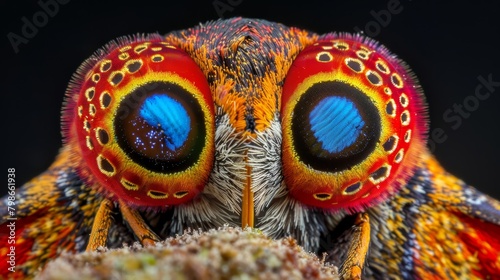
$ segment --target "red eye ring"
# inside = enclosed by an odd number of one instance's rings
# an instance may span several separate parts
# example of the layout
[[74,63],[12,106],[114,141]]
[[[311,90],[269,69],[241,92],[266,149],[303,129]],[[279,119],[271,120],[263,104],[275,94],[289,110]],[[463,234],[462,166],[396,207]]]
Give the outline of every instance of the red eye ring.
[[92,57],[83,65],[68,92],[68,102],[63,119],[66,124],[65,138],[74,145],[78,160],[82,161],[80,172],[87,175],[88,183],[113,198],[117,198],[131,205],[147,207],[161,207],[184,203],[194,198],[203,188],[208,180],[213,163],[214,151],[214,110],[211,92],[205,77],[196,63],[183,51],[168,43],[161,41],[161,37],[153,36],[142,39],[119,39],[120,43],[113,43],[105,50],[106,54]]
[[325,36],[299,53],[287,74],[283,89],[282,102],[283,151],[282,155],[284,178],[291,195],[304,204],[332,210],[344,210],[348,212],[356,212],[381,201],[394,192],[407,180],[417,156],[416,151],[424,146],[427,129],[423,97],[416,82],[407,68],[383,47],[372,40],[357,36],[341,34]]

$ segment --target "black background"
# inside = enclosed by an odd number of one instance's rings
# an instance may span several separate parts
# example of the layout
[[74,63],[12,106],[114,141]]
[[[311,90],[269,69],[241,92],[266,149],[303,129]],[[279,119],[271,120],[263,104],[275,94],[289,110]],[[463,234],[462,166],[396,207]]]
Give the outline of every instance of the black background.
[[[500,86],[485,100],[455,129],[443,117],[444,112],[474,95],[479,76],[487,77],[491,74],[494,81],[500,81],[499,10],[493,1],[475,1],[469,5],[437,1],[399,0],[399,13],[394,15],[383,25],[376,23],[374,13],[387,9],[387,5],[398,1],[334,1],[260,2],[248,0],[222,0],[201,2],[137,1],[134,5],[125,2],[87,1],[73,0],[59,7],[59,11],[29,39],[27,44],[21,44],[17,55],[6,36],[10,31],[22,36],[23,16],[33,23],[33,16],[43,8],[35,1],[3,1],[0,5],[2,25],[1,78],[2,168],[7,186],[7,167],[15,167],[19,185],[46,169],[53,160],[61,144],[60,125],[60,110],[68,80],[81,62],[110,40],[123,35],[157,32],[162,33],[190,27],[209,20],[239,16],[265,19],[303,28],[320,33],[335,31],[353,32],[355,28],[364,29],[367,25],[371,28],[367,32],[408,63],[419,78],[427,97],[432,130],[442,128],[447,140],[435,146],[435,154],[447,170],[492,196],[500,199],[500,187],[496,177],[500,164],[499,121]],[[222,13],[215,10],[214,3],[228,3],[234,6]],[[7,187],[1,187],[3,194]]]

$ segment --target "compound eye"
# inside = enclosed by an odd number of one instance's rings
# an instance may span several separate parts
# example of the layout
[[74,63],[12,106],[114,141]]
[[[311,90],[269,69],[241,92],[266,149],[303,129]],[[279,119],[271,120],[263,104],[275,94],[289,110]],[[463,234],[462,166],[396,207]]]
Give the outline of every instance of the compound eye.
[[291,118],[291,127],[296,153],[305,164],[319,171],[332,172],[338,172],[349,169],[353,166],[360,163],[373,151],[380,136],[380,117],[376,108],[367,96],[358,89],[340,81],[321,81],[310,86],[297,101],[294,113]]
[[118,106],[117,114],[114,120],[113,126],[118,146],[135,162],[148,170],[158,173],[172,174],[186,170],[197,161],[205,145],[206,131],[203,111],[198,101],[193,95],[180,85],[171,82],[153,81],[139,87],[123,99]]
[[342,209],[348,212],[355,212],[379,202],[396,191],[407,179],[414,166],[416,150],[423,149],[425,142],[426,122],[421,94],[405,67],[384,48],[367,39],[347,35],[335,36],[330,35],[305,49],[298,55],[287,74],[283,89],[281,110],[282,116],[283,142],[282,158],[285,181],[291,195],[304,204],[329,209]]
[[68,105],[67,113],[71,123],[66,139],[70,140],[75,137],[86,164],[85,170],[89,170],[93,179],[91,183],[98,185],[103,192],[133,205],[150,207],[172,205],[183,203],[195,197],[204,188],[212,168],[214,153],[214,111],[210,88],[200,68],[185,52],[161,40],[159,36],[144,40],[130,40],[108,47],[107,54],[89,59],[86,65],[84,76],[75,88],[79,92],[70,93],[70,98],[75,98],[75,105]]

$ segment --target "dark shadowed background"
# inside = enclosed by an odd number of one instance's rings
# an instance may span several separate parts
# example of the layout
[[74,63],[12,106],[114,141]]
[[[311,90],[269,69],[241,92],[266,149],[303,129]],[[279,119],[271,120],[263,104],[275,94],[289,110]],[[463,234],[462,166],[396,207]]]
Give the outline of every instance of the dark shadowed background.
[[[133,5],[122,2],[63,0],[24,1],[3,1],[0,5],[2,36],[1,98],[2,144],[3,148],[2,165],[4,181],[1,193],[6,193],[8,167],[15,167],[18,186],[46,169],[53,160],[61,144],[59,120],[61,106],[68,81],[81,62],[110,40],[123,35],[158,32],[162,33],[190,27],[206,21],[237,16],[261,18],[307,29],[319,33],[360,30],[380,41],[409,64],[421,82],[429,104],[432,146],[437,157],[447,170],[492,196],[500,199],[500,187],[496,179],[500,165],[500,109],[500,39],[498,15],[500,11],[492,1],[475,1],[468,6],[432,1],[405,0],[361,1],[327,1],[300,0],[280,3],[245,0],[209,0],[202,4],[190,1],[138,1]],[[22,27],[33,23],[37,30],[28,30]],[[475,89],[483,84],[478,97]]]

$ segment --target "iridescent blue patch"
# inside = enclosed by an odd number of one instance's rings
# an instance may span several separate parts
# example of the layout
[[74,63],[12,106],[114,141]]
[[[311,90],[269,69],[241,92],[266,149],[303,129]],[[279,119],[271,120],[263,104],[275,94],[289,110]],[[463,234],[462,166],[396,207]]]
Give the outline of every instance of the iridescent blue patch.
[[320,101],[314,109],[309,113],[309,122],[313,133],[315,137],[321,144],[323,149],[331,153],[338,153],[355,143],[365,124],[356,107],[352,101],[345,97],[333,96],[329,96]]
[[140,115],[149,125],[161,128],[166,138],[166,145],[170,150],[175,150],[182,146],[187,140],[190,129],[191,120],[185,108],[176,100],[164,94],[155,94],[150,96],[145,100],[140,109]]

